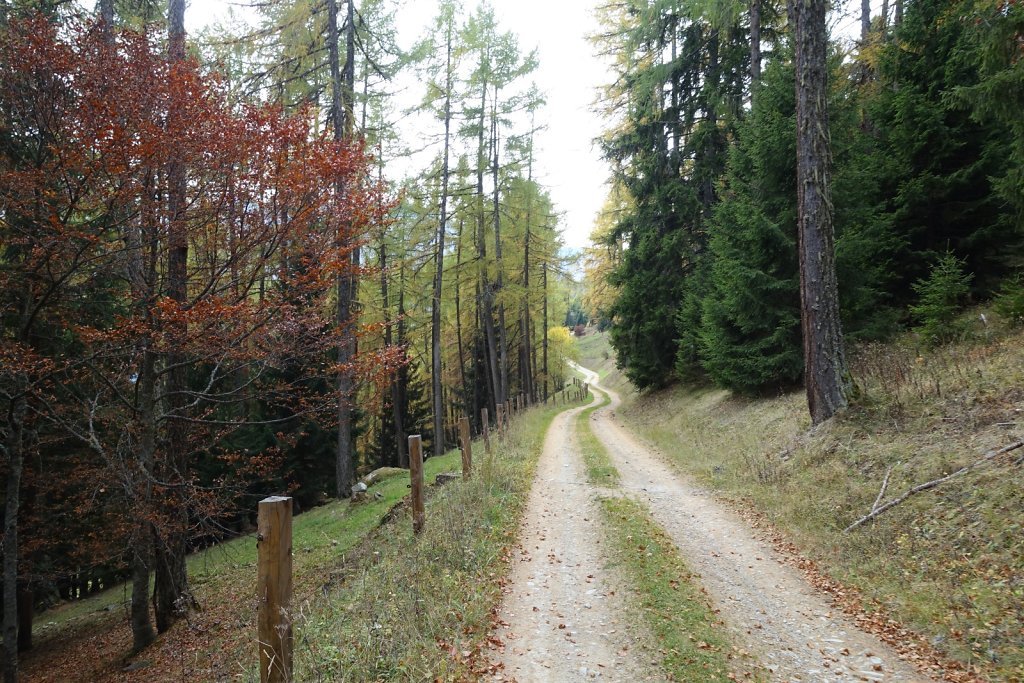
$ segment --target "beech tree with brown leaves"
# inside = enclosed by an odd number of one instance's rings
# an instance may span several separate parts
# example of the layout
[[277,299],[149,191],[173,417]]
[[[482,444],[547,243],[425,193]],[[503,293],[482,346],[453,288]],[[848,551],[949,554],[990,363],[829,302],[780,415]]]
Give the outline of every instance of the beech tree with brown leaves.
[[[15,295],[4,298],[3,428],[8,475],[5,557],[5,587],[17,582],[17,472],[26,449],[26,423],[39,420],[79,439],[102,465],[107,477],[98,498],[114,495],[123,500],[133,577],[132,624],[136,649],[153,639],[148,600],[149,575],[157,556],[183,565],[188,543],[231,500],[232,483],[273,469],[274,453],[242,453],[220,446],[231,433],[258,420],[244,409],[254,397],[288,412],[330,421],[339,397],[306,392],[312,372],[326,379],[344,370],[366,380],[365,368],[386,378],[395,362],[386,348],[344,369],[327,360],[342,333],[330,314],[329,296],[335,282],[353,269],[350,251],[337,244],[353,244],[388,211],[360,146],[338,143],[317,132],[309,111],[286,117],[278,107],[230,107],[219,82],[186,57],[166,58],[155,37],[121,32],[112,41],[87,26],[60,29],[42,18],[12,24],[0,43],[0,89],[6,133],[0,189],[3,205],[2,285]],[[75,354],[49,358],[32,331],[48,320],[75,345]],[[231,463],[231,476],[200,486],[193,466],[200,453]],[[109,302],[104,315],[72,320],[69,301],[82,294]],[[181,610],[190,605],[171,590],[166,609]],[[303,374],[284,381],[278,369],[304,368]],[[187,256],[170,266],[173,252],[185,245]],[[5,606],[5,634],[14,621]]]

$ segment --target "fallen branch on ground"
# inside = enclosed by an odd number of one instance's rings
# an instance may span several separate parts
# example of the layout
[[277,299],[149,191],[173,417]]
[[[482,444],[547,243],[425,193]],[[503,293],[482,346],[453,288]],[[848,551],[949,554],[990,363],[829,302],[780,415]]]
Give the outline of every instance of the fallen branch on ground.
[[1019,440],[1000,449],[987,452],[983,457],[946,476],[914,486],[898,497],[880,506],[877,505],[888,482],[889,472],[883,484],[883,488],[875,502],[871,512],[857,520],[844,529],[844,533],[848,533],[913,496],[924,491],[934,488],[952,479],[962,475],[999,456],[1015,450],[1024,446],[1024,440]]
[[885,474],[881,488],[872,506],[871,511],[873,513],[877,511],[887,489],[891,474],[895,466],[901,464],[897,461],[896,465],[890,466]]

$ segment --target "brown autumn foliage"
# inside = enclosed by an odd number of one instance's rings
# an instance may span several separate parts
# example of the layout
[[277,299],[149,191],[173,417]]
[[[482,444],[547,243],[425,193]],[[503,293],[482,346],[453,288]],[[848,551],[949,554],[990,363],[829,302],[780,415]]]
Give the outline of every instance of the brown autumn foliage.
[[[370,161],[359,144],[340,145],[317,131],[310,110],[287,117],[278,106],[233,105],[220,81],[193,61],[170,63],[153,36],[127,32],[110,35],[88,25],[59,27],[38,18],[12,24],[0,40],[0,293],[3,342],[0,352],[0,420],[7,420],[13,405],[27,406],[20,453],[7,453],[6,466],[29,461],[23,485],[32,491],[20,553],[22,579],[69,571],[72,565],[150,563],[154,545],[170,533],[205,534],[215,529],[240,490],[279,467],[278,454],[231,447],[230,437],[242,429],[302,418],[329,425],[338,397],[322,389],[341,369],[329,359],[340,335],[358,334],[356,320],[338,326],[329,301],[337,276],[354,270],[351,255],[371,226],[382,223],[392,206],[368,171]],[[185,300],[169,297],[168,256],[171,230],[185,231],[188,247]],[[403,359],[392,349],[382,349],[354,361],[364,380],[384,379]],[[172,160],[186,168],[186,199],[183,211],[171,213],[167,169]],[[181,357],[189,379],[185,396],[170,397],[168,377]],[[185,468],[167,458],[170,438],[187,440],[174,447],[188,455]],[[53,568],[53,556],[63,557],[63,568]],[[85,532],[81,520],[101,524]],[[74,485],[56,485],[53,474]]]

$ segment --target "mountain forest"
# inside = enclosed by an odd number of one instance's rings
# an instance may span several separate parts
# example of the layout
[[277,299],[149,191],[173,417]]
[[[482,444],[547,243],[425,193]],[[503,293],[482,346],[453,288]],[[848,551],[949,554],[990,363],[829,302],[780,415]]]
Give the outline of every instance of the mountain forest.
[[[662,472],[642,451],[674,416],[653,412],[665,396],[724,396],[741,408],[801,397],[789,455],[859,419],[876,398],[872,382],[903,382],[933,357],[984,340],[1011,349],[1024,317],[1024,7],[1014,0],[615,0],[588,5],[596,27],[586,38],[607,79],[584,106],[604,123],[593,142],[609,172],[586,249],[567,247],[565,206],[541,173],[547,96],[536,80],[541,58],[530,37],[506,30],[503,2],[438,0],[412,42],[398,26],[410,0],[287,0],[242,2],[230,19],[198,24],[187,0],[0,0],[0,470],[3,474],[3,680],[570,680],[557,666],[625,680],[653,671],[634,650],[650,654],[666,680],[789,680],[817,664],[768,665],[769,655],[722,627],[749,617],[719,610],[713,578],[674,526],[687,508],[600,493],[606,485],[647,492],[631,468]],[[1017,680],[1020,605],[995,637],[977,622],[934,618],[943,630],[910,656],[892,633],[835,648],[875,671],[913,665],[924,680]],[[294,510],[295,658],[256,673],[255,510],[266,496],[289,496]],[[870,468],[870,498],[833,532],[871,527],[883,512],[1024,446],[1015,436],[963,470],[946,462],[929,477]],[[550,588],[552,609],[514,603],[517,588],[538,582],[529,554],[568,570],[594,563],[610,613],[568,588]],[[636,603],[647,621],[636,641],[577,644]],[[532,612],[574,649],[544,664],[525,617]],[[1020,596],[1022,548],[1009,543],[999,585]],[[427,535],[416,515],[416,471],[438,481],[427,488]],[[1017,434],[1021,395],[1003,392],[999,401],[1019,407],[997,424]],[[777,484],[778,471],[748,462],[762,491]],[[533,543],[516,536],[536,523],[554,525]],[[889,378],[880,358],[910,348]],[[733,530],[732,517],[712,509],[706,523]],[[635,443],[618,432],[620,418],[645,435]],[[906,416],[874,411],[885,430]],[[730,475],[717,461],[695,477]],[[886,490],[909,477],[905,499]],[[462,461],[460,482],[441,485]]]

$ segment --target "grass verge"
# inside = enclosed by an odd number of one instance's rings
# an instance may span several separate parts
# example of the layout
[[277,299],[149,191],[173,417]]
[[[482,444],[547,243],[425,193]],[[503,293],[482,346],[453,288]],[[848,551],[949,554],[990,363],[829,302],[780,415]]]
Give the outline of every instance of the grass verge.
[[385,525],[362,546],[358,559],[335,575],[321,593],[301,603],[296,632],[296,681],[458,680],[479,675],[486,666],[483,650],[500,597],[510,551],[550,420],[564,407],[530,410],[514,423],[507,438],[496,445],[496,455],[487,463],[480,447],[479,477],[437,489],[426,505],[426,529],[416,538],[405,515]]
[[663,670],[673,681],[733,681],[756,676],[752,666],[739,673],[734,671],[733,652],[708,601],[674,545],[641,504],[623,497],[605,497],[600,502],[615,561],[623,572],[633,590],[643,623],[652,633]]
[[601,392],[595,392],[600,400],[594,405],[582,411],[577,415],[575,427],[577,440],[585,465],[589,481],[594,484],[606,487],[616,487],[620,481],[620,474],[613,464],[605,447],[594,434],[590,424],[592,414],[609,403],[607,395]]

